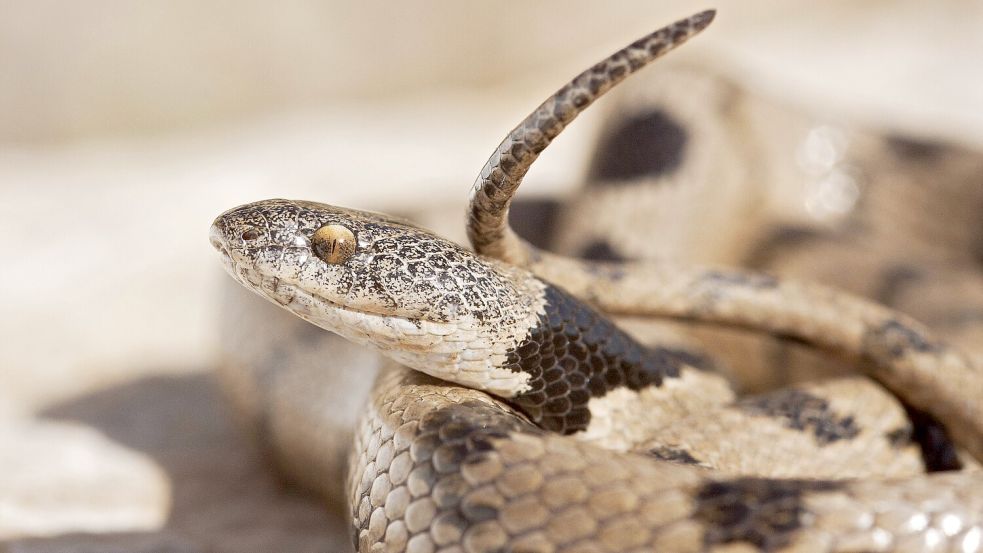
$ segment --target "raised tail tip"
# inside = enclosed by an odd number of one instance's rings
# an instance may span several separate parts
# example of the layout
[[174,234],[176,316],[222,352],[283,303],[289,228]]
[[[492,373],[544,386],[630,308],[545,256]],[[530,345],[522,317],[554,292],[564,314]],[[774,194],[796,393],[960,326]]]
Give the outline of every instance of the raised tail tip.
[[714,20],[716,13],[716,9],[709,9],[698,13],[690,17],[690,21],[696,31],[701,31],[709,25]]

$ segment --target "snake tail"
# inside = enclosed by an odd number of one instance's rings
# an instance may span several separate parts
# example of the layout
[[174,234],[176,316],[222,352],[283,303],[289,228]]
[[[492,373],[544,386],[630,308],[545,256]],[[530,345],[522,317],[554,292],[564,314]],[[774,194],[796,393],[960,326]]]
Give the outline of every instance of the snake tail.
[[472,188],[467,225],[468,237],[478,253],[521,264],[525,250],[520,240],[508,226],[509,205],[521,181],[540,154],[578,115],[609,90],[629,76],[678,46],[707,27],[715,16],[715,10],[707,10],[664,27],[634,42],[599,62],[577,76],[544,102],[511,131],[499,145],[483,167]]

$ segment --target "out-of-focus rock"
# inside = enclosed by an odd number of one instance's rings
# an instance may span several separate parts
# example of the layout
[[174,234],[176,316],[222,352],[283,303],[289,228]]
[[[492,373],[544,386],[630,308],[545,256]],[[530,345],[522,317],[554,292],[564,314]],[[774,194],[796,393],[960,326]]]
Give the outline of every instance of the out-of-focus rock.
[[163,533],[141,534],[105,535],[73,534],[51,539],[29,539],[8,544],[6,549],[0,549],[4,553],[204,553],[208,551],[177,536],[162,531]]
[[[47,480],[79,487],[78,471],[68,466],[45,466],[49,457],[66,457],[62,450],[72,437],[34,431],[45,426],[76,428],[79,423],[94,429],[87,432],[101,439],[100,448],[140,459],[154,468],[154,474],[97,481],[73,504],[81,511],[95,512],[100,506],[101,493],[109,495],[163,481],[169,502],[150,497],[129,506],[134,512],[154,507],[157,518],[148,525],[88,527],[64,525],[41,532],[19,523],[19,537],[0,545],[1,553],[192,553],[267,553],[274,550],[302,553],[342,552],[351,550],[346,520],[328,514],[321,501],[284,485],[269,467],[264,456],[233,429],[226,406],[209,375],[198,373],[179,376],[149,376],[109,387],[48,407],[40,414],[44,421],[11,436],[13,441],[0,447],[2,459],[19,450],[28,466],[32,460],[38,463],[35,482],[40,487]],[[1,460],[0,498],[6,498],[5,489],[23,480],[19,503],[29,505],[48,488],[32,488],[29,481],[13,477]],[[37,508],[38,518],[50,523],[60,521],[59,495],[49,494],[53,501]],[[32,432],[37,446],[26,444]],[[0,510],[0,522],[6,519]]]
[[146,455],[120,446],[96,430],[78,424],[57,422],[17,420],[0,423],[0,514],[0,539],[26,535],[49,535],[68,532],[115,532],[159,529],[167,518],[170,506],[170,487],[163,469]]

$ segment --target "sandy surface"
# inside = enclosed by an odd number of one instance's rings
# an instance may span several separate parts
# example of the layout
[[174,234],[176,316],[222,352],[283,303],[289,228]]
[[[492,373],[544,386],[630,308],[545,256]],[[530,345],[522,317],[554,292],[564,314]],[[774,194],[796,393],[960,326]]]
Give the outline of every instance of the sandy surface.
[[[150,2],[145,12],[122,9],[122,2],[101,1],[101,9],[78,10],[62,3],[7,1],[1,6],[0,57],[0,247],[0,337],[0,536],[12,551],[334,551],[348,540],[315,501],[279,485],[257,452],[233,430],[210,375],[216,349],[218,287],[224,277],[204,235],[213,216],[239,203],[269,197],[291,197],[398,212],[436,203],[463,205],[473,177],[503,133],[570,74],[657,24],[692,11],[693,2],[623,2],[600,18],[594,2],[574,2],[560,15],[552,1],[508,15],[485,8],[442,10],[439,22],[421,16],[422,8],[359,12],[333,3],[293,2],[276,13],[247,1],[230,21],[220,3]],[[747,75],[754,86],[871,122],[983,145],[983,79],[976,66],[983,57],[983,5],[970,2],[809,3],[758,1],[723,7],[713,30],[680,55],[709,56]],[[576,184],[594,123],[589,116],[559,140],[529,177],[535,193],[560,193]],[[80,538],[85,531],[109,535]],[[64,536],[25,541],[28,536]]]

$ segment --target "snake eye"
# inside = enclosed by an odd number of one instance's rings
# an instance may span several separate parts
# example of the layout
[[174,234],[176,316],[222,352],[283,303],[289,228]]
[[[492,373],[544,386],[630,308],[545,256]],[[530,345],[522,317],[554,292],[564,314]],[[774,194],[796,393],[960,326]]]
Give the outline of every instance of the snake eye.
[[242,240],[247,241],[251,241],[256,240],[260,237],[260,233],[257,229],[253,227],[249,227],[241,233]]
[[312,247],[315,255],[327,263],[332,264],[338,264],[345,263],[355,253],[356,241],[354,233],[344,225],[330,224],[321,227],[314,234],[312,238]]

